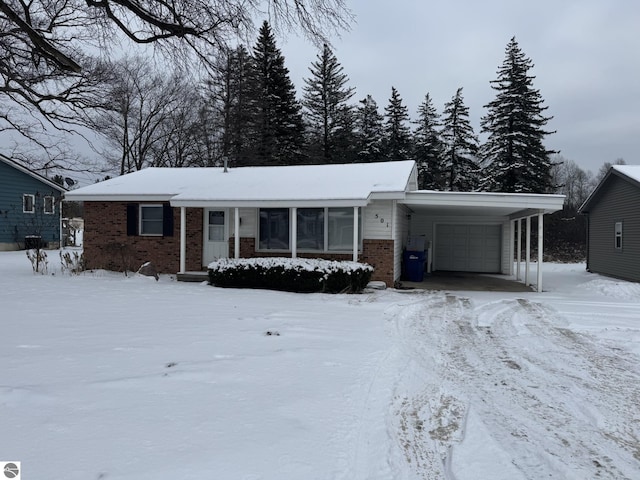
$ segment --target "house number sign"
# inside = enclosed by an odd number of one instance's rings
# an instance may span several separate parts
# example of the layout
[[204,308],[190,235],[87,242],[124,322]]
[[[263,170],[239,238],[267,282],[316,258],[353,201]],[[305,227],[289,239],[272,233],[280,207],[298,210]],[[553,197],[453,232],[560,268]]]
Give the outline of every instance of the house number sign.
[[389,228],[389,223],[384,221],[386,220],[378,214],[375,214],[375,218],[379,220],[381,224],[385,224],[386,222],[386,228]]

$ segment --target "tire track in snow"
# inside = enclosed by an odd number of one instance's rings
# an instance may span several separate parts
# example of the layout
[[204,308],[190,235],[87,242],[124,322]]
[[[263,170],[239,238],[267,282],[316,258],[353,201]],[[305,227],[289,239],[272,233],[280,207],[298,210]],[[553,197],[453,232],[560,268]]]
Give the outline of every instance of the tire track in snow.
[[[557,326],[564,323],[560,315],[545,306],[525,300],[503,300],[475,309],[469,299],[434,292],[420,304],[410,305],[396,316],[396,330],[408,360],[397,389],[393,412],[396,416],[396,436],[414,477],[428,479],[453,479],[451,453],[463,438],[465,417],[470,407],[477,411],[496,442],[511,455],[513,465],[521,471],[524,478],[587,478],[632,479],[638,474],[640,455],[638,437],[640,419],[638,415],[640,375],[636,357],[626,352],[614,350],[605,343]],[[479,326],[478,318],[491,320],[489,326]]]

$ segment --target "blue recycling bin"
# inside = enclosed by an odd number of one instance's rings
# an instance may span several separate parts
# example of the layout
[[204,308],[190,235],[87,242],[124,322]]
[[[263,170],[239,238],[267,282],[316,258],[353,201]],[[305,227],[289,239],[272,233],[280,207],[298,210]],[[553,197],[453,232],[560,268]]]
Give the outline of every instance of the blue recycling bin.
[[422,282],[424,278],[424,271],[426,255],[426,251],[405,251],[404,256],[405,276],[407,281],[418,282]]

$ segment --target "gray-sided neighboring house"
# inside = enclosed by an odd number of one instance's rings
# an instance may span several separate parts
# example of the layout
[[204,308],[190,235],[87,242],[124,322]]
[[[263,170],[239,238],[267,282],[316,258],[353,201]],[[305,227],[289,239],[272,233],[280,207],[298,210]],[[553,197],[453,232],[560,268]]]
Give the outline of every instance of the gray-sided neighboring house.
[[60,245],[62,195],[67,189],[5,156],[0,153],[0,250],[16,250],[38,246],[56,248]]
[[640,281],[640,165],[616,165],[611,167],[605,176],[580,208],[578,212],[587,215],[587,269],[592,272],[632,281]]
[[[367,262],[374,267],[373,279],[392,285],[401,278],[404,254],[407,249],[424,248],[428,270],[438,270],[513,274],[516,231],[535,217],[542,233],[542,215],[561,209],[564,199],[562,195],[421,191],[417,189],[417,169],[414,161],[391,161],[378,163],[225,168],[150,168],[68,192],[64,199],[84,202],[84,255],[88,268],[120,269],[124,259],[135,269],[148,260],[162,273],[185,273],[204,270],[209,263],[218,258],[285,257],[306,257]],[[421,246],[414,245],[416,237],[422,239]],[[536,285],[541,289],[541,275]]]

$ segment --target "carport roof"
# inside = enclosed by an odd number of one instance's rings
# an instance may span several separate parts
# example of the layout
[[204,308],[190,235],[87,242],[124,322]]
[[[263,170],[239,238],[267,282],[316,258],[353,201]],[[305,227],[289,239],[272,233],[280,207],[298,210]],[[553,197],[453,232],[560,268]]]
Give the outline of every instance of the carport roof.
[[417,213],[428,213],[440,215],[465,216],[481,215],[486,216],[507,216],[514,219],[535,215],[539,213],[552,213],[561,209],[563,205],[565,196],[561,195],[517,193],[469,192],[446,192],[426,190],[406,192],[404,199],[399,201]]

